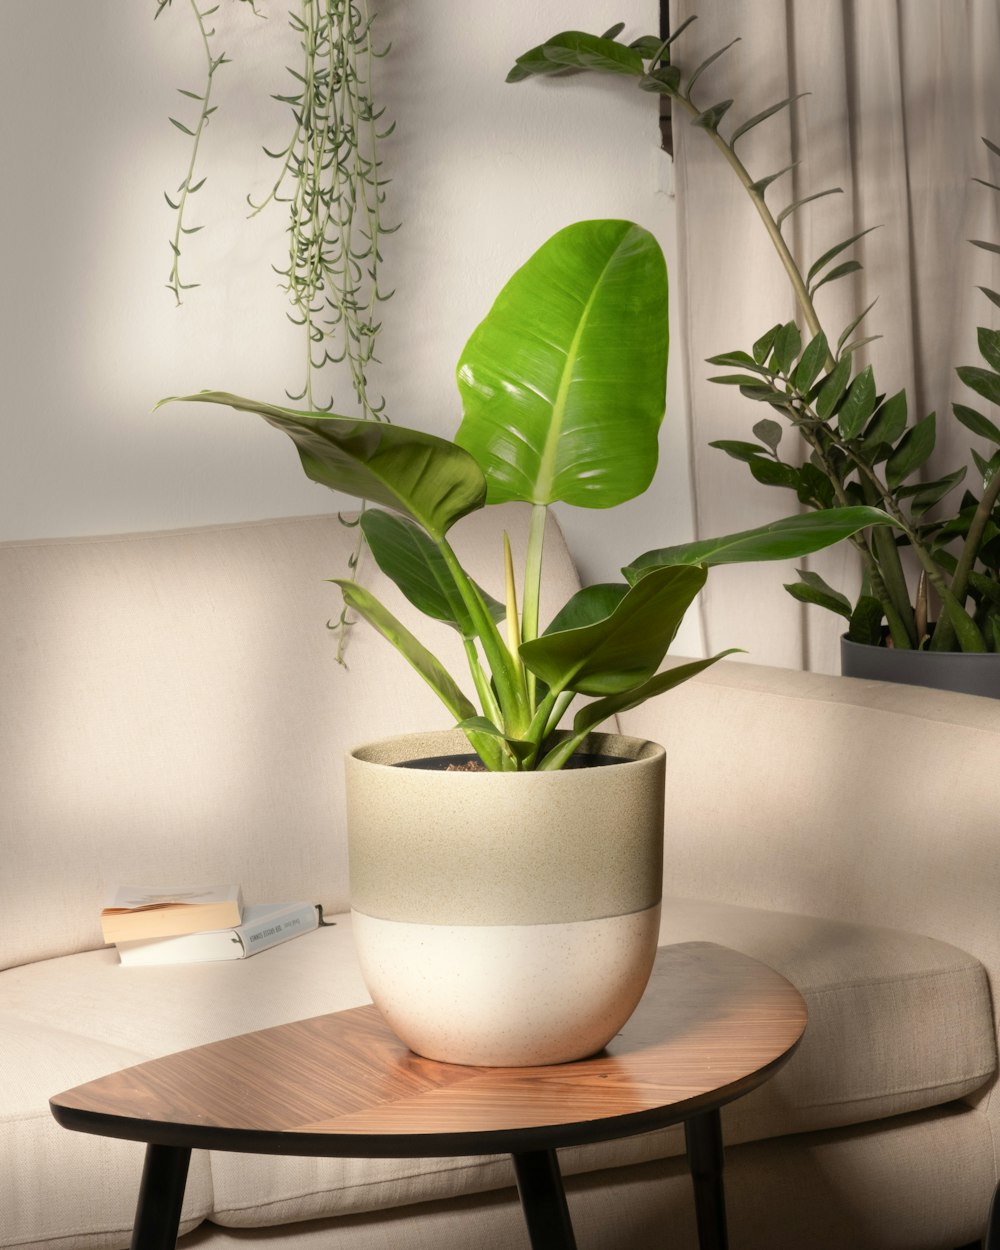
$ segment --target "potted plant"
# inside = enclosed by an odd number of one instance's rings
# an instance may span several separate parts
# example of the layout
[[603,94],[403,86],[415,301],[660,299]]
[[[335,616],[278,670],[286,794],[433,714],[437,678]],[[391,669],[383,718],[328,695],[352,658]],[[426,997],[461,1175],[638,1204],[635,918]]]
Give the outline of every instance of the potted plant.
[[[587,221],[560,230],[514,274],[461,353],[457,377],[465,414],[454,441],[399,426],[299,411],[214,391],[184,397],[257,413],[293,439],[305,472],[315,481],[370,501],[361,522],[376,563],[422,613],[453,626],[462,639],[478,707],[436,656],[362,584],[337,578],[345,603],[396,647],[442,700],[457,729],[363,746],[350,755],[347,771],[352,898],[359,954],[371,994],[403,1041],[430,1058],[482,1064],[549,1064],[595,1052],[631,1014],[649,976],[657,940],[662,867],[664,753],[658,745],[595,731],[613,716],[696,675],[721,656],[659,670],[680,622],[714,564],[807,554],[871,525],[892,524],[888,515],[867,506],[832,509],[714,540],[646,552],[624,568],[622,582],[583,588],[547,624],[538,619],[546,513],[556,500],[603,510],[640,494],[653,479],[663,410],[667,351],[667,276],[662,254],[652,234],[627,221]],[[520,588],[505,535],[496,537],[504,594],[495,598],[466,573],[447,539],[451,528],[476,509],[510,500],[531,506],[530,533]]]
[[[992,447],[987,456],[970,449],[981,481],[963,492],[956,508],[943,514],[938,506],[966,478],[966,465],[931,481],[915,480],[935,445],[935,415],[913,420],[904,390],[881,394],[870,368],[856,369],[852,353],[869,340],[852,338],[870,308],[857,315],[835,341],[823,330],[813,299],[818,288],[860,268],[858,260],[843,258],[867,230],[832,247],[803,272],[782,235],[782,223],[797,207],[826,193],[810,195],[775,214],[766,201],[767,190],[780,174],[755,178],[742,162],[735,145],[747,132],[795,102],[788,98],[733,127],[727,139],[719,130],[733,102],[696,103],[692,91],[701,73],[725,48],[689,70],[671,61],[672,47],[688,21],[666,41],[650,36],[621,43],[622,23],[599,36],[576,31],[562,32],[519,57],[507,81],[579,71],[605,72],[632,79],[640,89],[668,96],[674,109],[709,137],[749,196],[786,271],[799,307],[800,321],[773,325],[747,350],[727,351],[708,361],[726,371],[711,380],[736,387],[783,418],[764,417],[753,425],[753,439],[724,439],[711,444],[746,464],[756,481],[792,490],[805,508],[818,510],[854,504],[873,504],[893,517],[896,532],[881,527],[849,536],[863,567],[861,593],[854,603],[813,572],[799,571],[799,581],[786,587],[796,599],[829,609],[847,620],[841,659],[844,673],[1000,695],[1000,427],[978,409],[955,403],[954,419]],[[961,381],[990,403],[1000,402],[1000,332],[980,327],[979,348],[985,365],[959,368]],[[791,451],[781,445],[786,424],[796,436]],[[1000,294],[985,292],[995,305]]]

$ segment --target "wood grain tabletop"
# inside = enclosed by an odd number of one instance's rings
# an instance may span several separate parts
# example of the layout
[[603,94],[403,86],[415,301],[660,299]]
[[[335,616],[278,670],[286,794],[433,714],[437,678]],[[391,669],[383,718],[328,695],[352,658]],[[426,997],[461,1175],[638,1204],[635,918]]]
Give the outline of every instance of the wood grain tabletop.
[[710,943],[687,943],[661,948],[648,988],[636,1012],[609,1046],[593,1058],[553,1067],[477,1069],[418,1058],[394,1037],[373,1005],[304,1020],[205,1045],[119,1071],[53,1097],[49,1104],[58,1123],[76,1131],[162,1144],[263,1153],[366,1157],[401,1157],[509,1152],[601,1141],[663,1127],[736,1099],[765,1081],[793,1052],[806,1028],[806,1006],[796,989],[775,971],[746,956]]

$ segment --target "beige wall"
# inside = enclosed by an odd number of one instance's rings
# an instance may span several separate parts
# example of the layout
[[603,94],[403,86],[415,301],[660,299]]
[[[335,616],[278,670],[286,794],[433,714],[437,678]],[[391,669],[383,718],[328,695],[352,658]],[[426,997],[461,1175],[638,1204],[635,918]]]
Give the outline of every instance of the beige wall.
[[[185,246],[188,279],[202,282],[179,310],[165,287],[172,222],[162,196],[183,177],[188,147],[166,117],[193,108],[174,88],[200,89],[201,51],[186,0],[153,21],[154,0],[5,0],[0,7],[0,76],[7,189],[0,203],[4,295],[0,327],[3,374],[0,539],[149,529],[327,510],[336,501],[303,478],[291,448],[260,423],[219,409],[150,409],[159,396],[211,387],[274,398],[298,384],[302,349],[269,266],[283,257],[283,209],[246,222],[245,194],[265,190],[273,167],[259,145],[282,146],[287,114],[268,94],[288,89],[283,66],[297,60],[283,0],[261,0],[270,20],[254,20],[247,5],[221,0],[217,46],[234,59],[216,75],[217,113],[203,143],[207,182],[194,220],[206,227]],[[560,28],[604,29],[619,13],[591,0],[465,4],[452,0],[384,3],[377,27],[395,45],[380,87],[398,131],[383,147],[391,198],[388,213],[404,223],[385,247],[385,276],[398,293],[385,308],[379,381],[394,420],[451,434],[459,417],[452,367],[465,339],[511,271],[552,232],[573,220],[597,216],[629,217],[656,231],[673,265],[674,216],[669,163],[658,151],[655,99],[604,79],[504,86],[514,55]],[[562,519],[588,578],[606,579],[639,550],[690,537],[690,500],[680,381],[674,368],[659,478],[648,498],[608,515],[569,510]],[[644,0],[629,6],[630,35],[656,31],[657,4]],[[343,375],[333,382],[338,407],[350,410],[350,385]]]

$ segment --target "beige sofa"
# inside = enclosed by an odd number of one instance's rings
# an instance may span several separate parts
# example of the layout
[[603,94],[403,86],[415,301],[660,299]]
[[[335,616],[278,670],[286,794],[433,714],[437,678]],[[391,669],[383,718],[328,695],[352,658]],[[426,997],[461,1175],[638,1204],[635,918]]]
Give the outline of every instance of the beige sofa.
[[[351,943],[341,770],[349,746],[392,733],[447,723],[447,716],[401,660],[363,625],[350,632],[346,669],[336,663],[337,592],[323,579],[342,574],[353,535],[328,516],[155,534],[0,546],[0,707],[0,917],[0,1247],[106,1250],[127,1245],[143,1147],[65,1132],[47,1114],[48,1095],[141,1059],[246,1030],[366,1002]],[[666,743],[668,774],[663,942],[703,938],[740,948],[785,972],[806,994],[812,1019],[802,1048],[777,1078],[726,1113],[728,1198],[733,1250],[846,1250],[867,1247],[946,1250],[979,1237],[997,1174],[996,1021],[990,998],[1000,970],[1000,704],[982,699],[727,663],[621,721],[624,730]],[[507,1160],[326,1161],[195,1153],[181,1245],[202,1250],[510,1250],[526,1244]],[[320,900],[337,924],[240,963],[124,969],[99,939],[98,908],[115,883],[241,881],[247,901]],[[693,1213],[679,1130],[566,1153],[562,1159],[580,1250],[693,1246]],[[456,541],[487,586],[496,587],[500,551],[481,518],[461,522]],[[561,602],[576,577],[556,532],[546,566]],[[421,635],[462,663],[450,631],[417,625]],[[523,545],[524,516],[512,510],[507,523]],[[362,580],[382,584],[368,562]]]

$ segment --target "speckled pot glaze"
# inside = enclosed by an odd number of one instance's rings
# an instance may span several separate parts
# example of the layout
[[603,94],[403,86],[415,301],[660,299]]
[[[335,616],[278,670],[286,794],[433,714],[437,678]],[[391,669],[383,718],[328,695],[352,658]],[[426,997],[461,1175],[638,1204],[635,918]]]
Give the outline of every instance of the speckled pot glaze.
[[371,995],[392,1029],[414,1052],[442,1061],[483,1066],[524,1066],[564,1062],[599,1052],[629,1018],[646,986],[655,955],[661,898],[665,754],[658,744],[616,735],[593,734],[589,750],[621,760],[611,765],[546,773],[449,772],[396,766],[406,761],[469,751],[460,730],[398,737],[356,749],[347,760],[348,822],[354,933],[362,970]]

